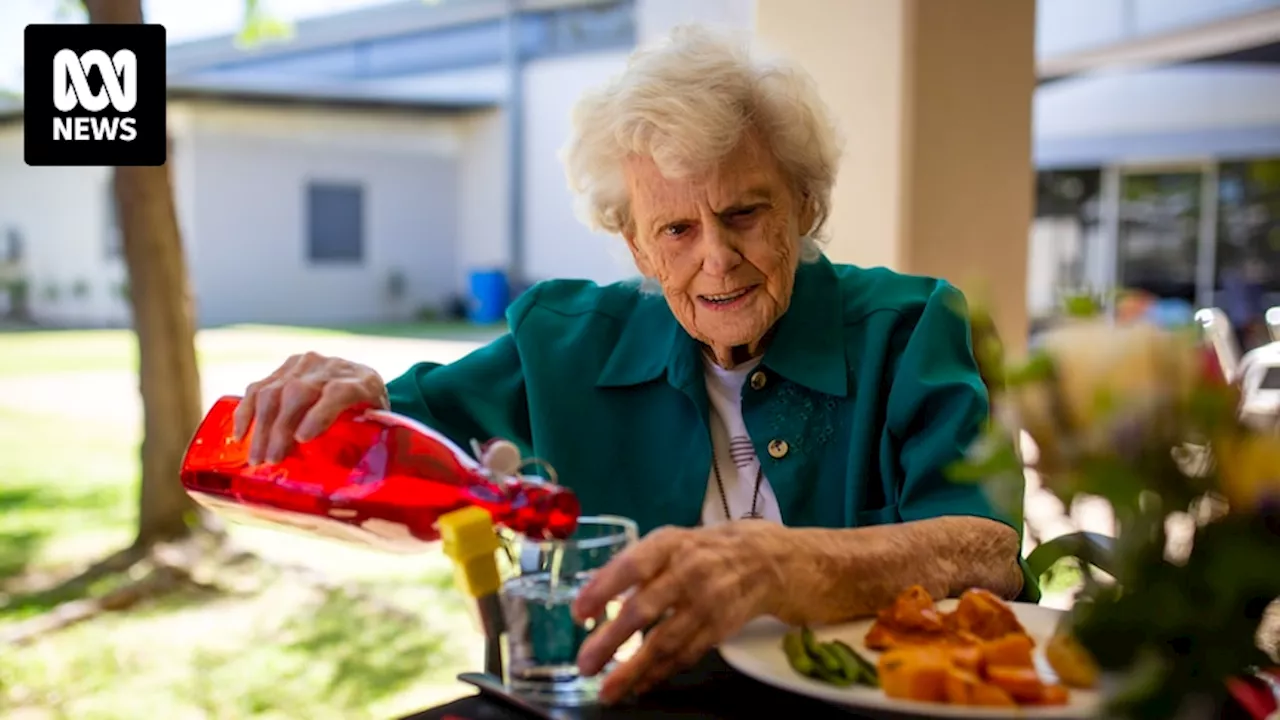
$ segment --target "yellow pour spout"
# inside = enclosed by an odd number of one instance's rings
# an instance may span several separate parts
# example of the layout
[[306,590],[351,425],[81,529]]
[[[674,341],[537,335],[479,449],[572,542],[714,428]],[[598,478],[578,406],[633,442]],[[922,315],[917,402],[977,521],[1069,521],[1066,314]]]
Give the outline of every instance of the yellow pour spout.
[[497,565],[494,554],[500,545],[492,519],[488,512],[476,507],[468,507],[445,514],[439,518],[437,525],[441,535],[444,553],[454,562],[456,585],[471,598],[478,598],[494,594],[498,591],[500,584]]

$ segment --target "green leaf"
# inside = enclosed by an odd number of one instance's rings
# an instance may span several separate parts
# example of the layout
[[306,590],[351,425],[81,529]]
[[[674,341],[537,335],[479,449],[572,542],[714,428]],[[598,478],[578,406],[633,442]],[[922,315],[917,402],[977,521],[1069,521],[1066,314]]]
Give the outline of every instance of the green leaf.
[[1021,473],[1023,465],[1010,434],[1002,428],[994,426],[985,431],[970,447],[964,459],[952,464],[947,470],[948,477],[957,482],[981,482],[1012,471]]
[[1152,526],[1162,527],[1165,507],[1145,507],[1146,513],[1121,517],[1121,539],[1127,547],[1116,557],[1123,567],[1117,571],[1118,586],[1099,586],[1077,602],[1070,615],[1073,632],[1102,668],[1122,673],[1124,681],[1111,710],[1115,718],[1167,718],[1185,699],[1198,695],[1212,699],[1222,694],[1224,679],[1243,672],[1248,666],[1266,661],[1254,640],[1265,607],[1280,594],[1280,573],[1274,572],[1275,558],[1280,556],[1280,535],[1259,516],[1230,515],[1199,528],[1187,564],[1180,566],[1163,559],[1164,533],[1151,531]]
[[1068,296],[1063,300],[1062,307],[1064,315],[1075,318],[1090,318],[1100,316],[1104,309],[1101,301],[1098,297],[1088,294],[1077,294]]
[[292,40],[294,33],[292,24],[275,16],[268,11],[259,0],[245,0],[245,18],[241,29],[235,39],[236,46],[242,49],[251,49],[270,42],[278,42]]
[[1054,362],[1047,352],[1040,351],[1031,355],[1024,364],[1010,368],[1005,375],[1005,383],[1009,386],[1015,386],[1024,384],[1049,381],[1055,376]]
[[1139,496],[1147,487],[1148,479],[1135,470],[1132,464],[1119,457],[1113,456],[1091,456],[1080,459],[1078,472],[1072,474],[1076,480],[1075,487],[1077,492],[1099,496],[1107,500],[1118,513],[1127,509],[1136,508]]
[[87,16],[86,8],[81,0],[55,0],[54,16],[57,21],[63,23],[84,22]]

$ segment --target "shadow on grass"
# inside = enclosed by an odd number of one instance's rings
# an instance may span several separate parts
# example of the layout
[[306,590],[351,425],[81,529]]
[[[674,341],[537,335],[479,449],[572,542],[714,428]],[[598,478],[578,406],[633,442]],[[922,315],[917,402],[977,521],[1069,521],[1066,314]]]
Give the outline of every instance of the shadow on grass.
[[[9,579],[23,573],[39,551],[46,538],[47,533],[37,529],[23,527],[7,531],[0,532],[0,588]],[[0,488],[0,517],[10,517],[26,508],[39,502],[41,492],[38,488],[26,487]]]
[[115,494],[109,491],[67,494],[42,486],[20,486],[0,489],[0,519],[5,520],[0,526],[0,588],[4,587],[10,580],[24,574],[44,545],[58,529],[57,523],[42,522],[44,515],[73,510],[83,510],[115,506]]
[[[6,598],[0,595],[0,621],[18,621],[44,614],[68,602],[86,599],[95,599],[102,603],[106,612],[144,610],[151,612],[173,612],[231,595],[216,586],[191,583],[183,579],[169,580],[152,579],[147,583],[138,584],[137,574],[110,570],[98,579],[83,584],[65,585],[59,582],[55,587],[16,594]],[[130,549],[126,548],[106,558],[99,564],[109,564],[126,555]]]
[[[101,592],[104,588],[94,587],[75,589],[68,592],[50,592],[59,585],[63,572],[76,573],[76,568],[44,568],[38,583],[29,576],[46,544],[60,534],[78,532],[84,517],[115,512],[119,506],[120,494],[114,487],[69,492],[51,485],[26,485],[0,489],[0,619],[13,620],[41,613],[69,600],[85,596],[87,590]],[[111,548],[103,548],[103,556],[107,555]]]
[[299,603],[285,622],[261,627],[237,649],[199,649],[192,655],[190,700],[212,717],[242,717],[255,716],[357,719],[371,717],[371,708],[406,691],[456,670],[459,658],[446,633],[428,619],[390,605],[361,587],[356,594],[331,589],[312,601]]
[[46,537],[41,533],[28,530],[21,530],[0,536],[0,586],[4,585],[9,579],[23,574],[44,543]]
[[425,619],[408,612],[340,591],[328,592],[321,603],[308,614],[291,622],[287,629],[292,638],[289,649],[307,656],[326,658],[334,667],[327,684],[330,695],[351,708],[362,707],[395,694],[439,669],[450,665],[454,657],[448,646],[445,634],[428,626]]

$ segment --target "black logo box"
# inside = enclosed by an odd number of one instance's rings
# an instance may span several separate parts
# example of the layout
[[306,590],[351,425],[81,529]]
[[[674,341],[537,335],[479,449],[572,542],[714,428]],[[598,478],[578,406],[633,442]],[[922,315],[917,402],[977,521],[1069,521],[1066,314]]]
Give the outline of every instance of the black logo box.
[[[110,25],[34,24],[25,28],[23,125],[25,162],[30,166],[158,166],[165,164],[167,152],[166,69],[166,31],[161,24]],[[110,57],[120,50],[131,50],[136,57],[137,77],[137,103],[129,113],[119,113],[110,104],[96,113],[78,107],[64,114],[54,104],[54,56],[64,49],[72,50],[79,56],[91,50],[100,50]],[[90,118],[89,122],[105,123],[131,118],[136,135],[132,140],[114,139],[53,139],[56,121],[73,122],[75,118]],[[89,88],[101,92],[103,80],[95,69],[87,69]]]

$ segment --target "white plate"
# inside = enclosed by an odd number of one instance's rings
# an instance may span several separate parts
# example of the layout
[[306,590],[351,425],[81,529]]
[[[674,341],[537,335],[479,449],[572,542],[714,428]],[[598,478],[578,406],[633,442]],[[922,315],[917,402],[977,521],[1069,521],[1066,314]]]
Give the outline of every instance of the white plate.
[[[1068,705],[1063,706],[1003,708],[975,707],[901,700],[886,697],[880,689],[865,686],[837,687],[801,675],[791,668],[782,649],[782,640],[789,627],[773,618],[761,618],[747,625],[741,633],[721,644],[720,653],[729,665],[752,678],[781,689],[835,703],[879,712],[935,717],[978,718],[1095,718],[1101,706],[1100,693],[1095,690],[1070,690]],[[1036,642],[1036,664],[1045,681],[1056,682],[1056,677],[1043,654],[1045,644],[1057,626],[1062,611],[1024,603],[1008,603],[1028,633]],[[867,649],[863,641],[874,620],[866,620],[814,629],[815,636],[821,641],[842,640],[874,663],[880,654]],[[948,612],[955,607],[956,600],[938,601],[937,608]]]

